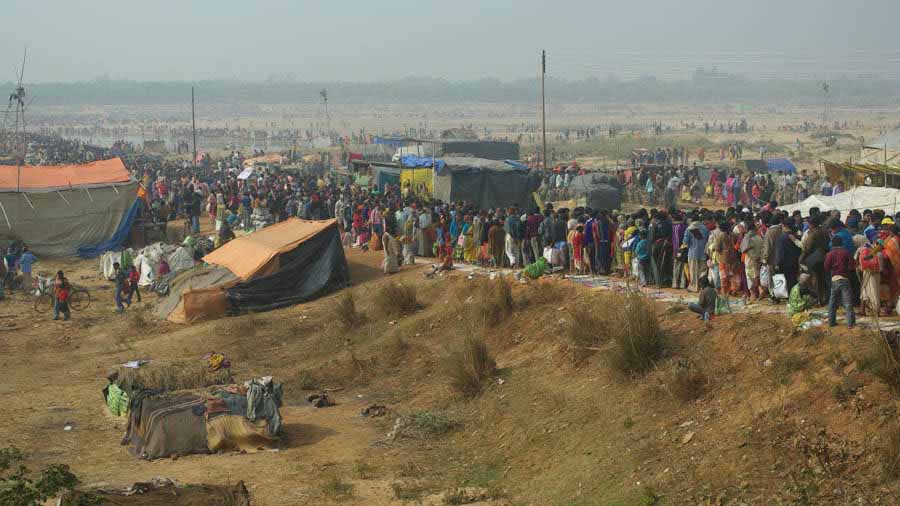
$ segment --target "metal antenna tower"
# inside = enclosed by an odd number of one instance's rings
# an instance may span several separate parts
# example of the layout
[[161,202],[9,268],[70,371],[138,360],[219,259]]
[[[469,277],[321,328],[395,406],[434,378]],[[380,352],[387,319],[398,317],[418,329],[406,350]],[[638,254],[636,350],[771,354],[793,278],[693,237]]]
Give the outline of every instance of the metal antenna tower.
[[13,91],[9,96],[7,110],[4,117],[3,126],[5,130],[10,113],[14,114],[14,127],[11,134],[7,131],[4,136],[7,149],[13,154],[16,160],[17,169],[17,177],[16,190],[20,191],[20,178],[22,166],[24,165],[27,153],[27,141],[25,116],[26,104],[26,91],[23,83],[25,66],[27,55],[27,45],[24,51],[22,64],[19,70],[18,78],[16,86]]

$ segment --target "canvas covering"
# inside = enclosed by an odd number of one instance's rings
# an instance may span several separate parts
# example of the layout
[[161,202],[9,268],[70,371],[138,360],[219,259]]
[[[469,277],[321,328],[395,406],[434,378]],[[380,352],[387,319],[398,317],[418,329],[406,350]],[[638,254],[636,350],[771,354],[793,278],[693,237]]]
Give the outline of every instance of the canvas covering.
[[63,165],[31,166],[0,165],[0,191],[7,192],[25,191],[30,192],[48,192],[60,189],[67,189],[83,186],[98,186],[129,183],[131,177],[129,172],[120,158],[114,158],[85,164]]
[[505,162],[475,158],[460,158],[453,157],[444,159],[446,166],[437,172],[434,179],[434,197],[445,202],[454,201],[466,201],[480,208],[519,206],[526,205],[532,201],[531,195],[540,185],[540,174],[535,171],[528,171],[517,168]]
[[87,187],[28,193],[0,192],[0,240],[21,239],[38,256],[56,257],[76,255],[80,245],[95,244],[108,240],[116,232],[123,217],[135,202],[137,183],[132,182],[119,185],[109,185],[91,188]]
[[254,233],[239,237],[231,241],[202,258],[206,263],[218,265],[229,269],[234,275],[243,280],[250,279],[278,255],[294,249],[301,243],[316,235],[323,230],[335,224],[335,220],[314,221],[291,218],[285,221],[266,227]]
[[861,210],[868,209],[883,209],[887,214],[892,215],[900,211],[900,190],[892,188],[860,186],[834,196],[813,195],[798,203],[779,207],[779,209],[790,213],[799,210],[803,216],[808,216],[810,208],[817,207],[821,211],[839,210],[844,214],[853,209]]

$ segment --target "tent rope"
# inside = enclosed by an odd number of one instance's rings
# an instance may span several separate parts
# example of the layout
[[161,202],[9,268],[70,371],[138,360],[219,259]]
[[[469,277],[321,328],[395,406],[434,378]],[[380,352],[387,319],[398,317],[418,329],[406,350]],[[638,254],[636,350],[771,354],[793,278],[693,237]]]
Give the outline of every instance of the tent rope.
[[56,192],[65,203],[70,207],[71,207],[71,205],[70,203],[58,189]]
[[2,210],[5,220],[10,230],[12,230],[11,224],[10,222],[4,206],[3,205],[1,201],[0,204],[0,210]]

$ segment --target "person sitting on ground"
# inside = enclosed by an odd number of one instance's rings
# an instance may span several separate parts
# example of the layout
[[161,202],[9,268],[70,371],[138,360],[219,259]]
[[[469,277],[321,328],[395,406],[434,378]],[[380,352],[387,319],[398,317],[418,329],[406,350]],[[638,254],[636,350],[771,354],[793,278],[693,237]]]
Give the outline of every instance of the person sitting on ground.
[[804,273],[799,276],[798,282],[790,291],[787,307],[787,315],[791,318],[813,307],[814,301],[813,289],[814,283],[814,279],[810,274]]
[[716,310],[718,295],[716,289],[710,284],[706,276],[699,278],[700,290],[697,303],[689,303],[688,308],[699,315],[705,320],[709,320],[715,314]]

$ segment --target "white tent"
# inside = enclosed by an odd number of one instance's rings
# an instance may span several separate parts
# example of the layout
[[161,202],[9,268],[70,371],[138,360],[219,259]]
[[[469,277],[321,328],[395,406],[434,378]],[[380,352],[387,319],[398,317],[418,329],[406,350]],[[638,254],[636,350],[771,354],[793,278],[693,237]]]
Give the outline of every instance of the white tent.
[[813,195],[801,202],[795,204],[780,206],[779,209],[790,213],[799,210],[803,216],[807,216],[811,208],[816,207],[821,211],[839,210],[844,215],[852,209],[862,211],[866,209],[883,209],[887,214],[892,215],[900,211],[900,190],[891,188],[860,186],[834,196]]

